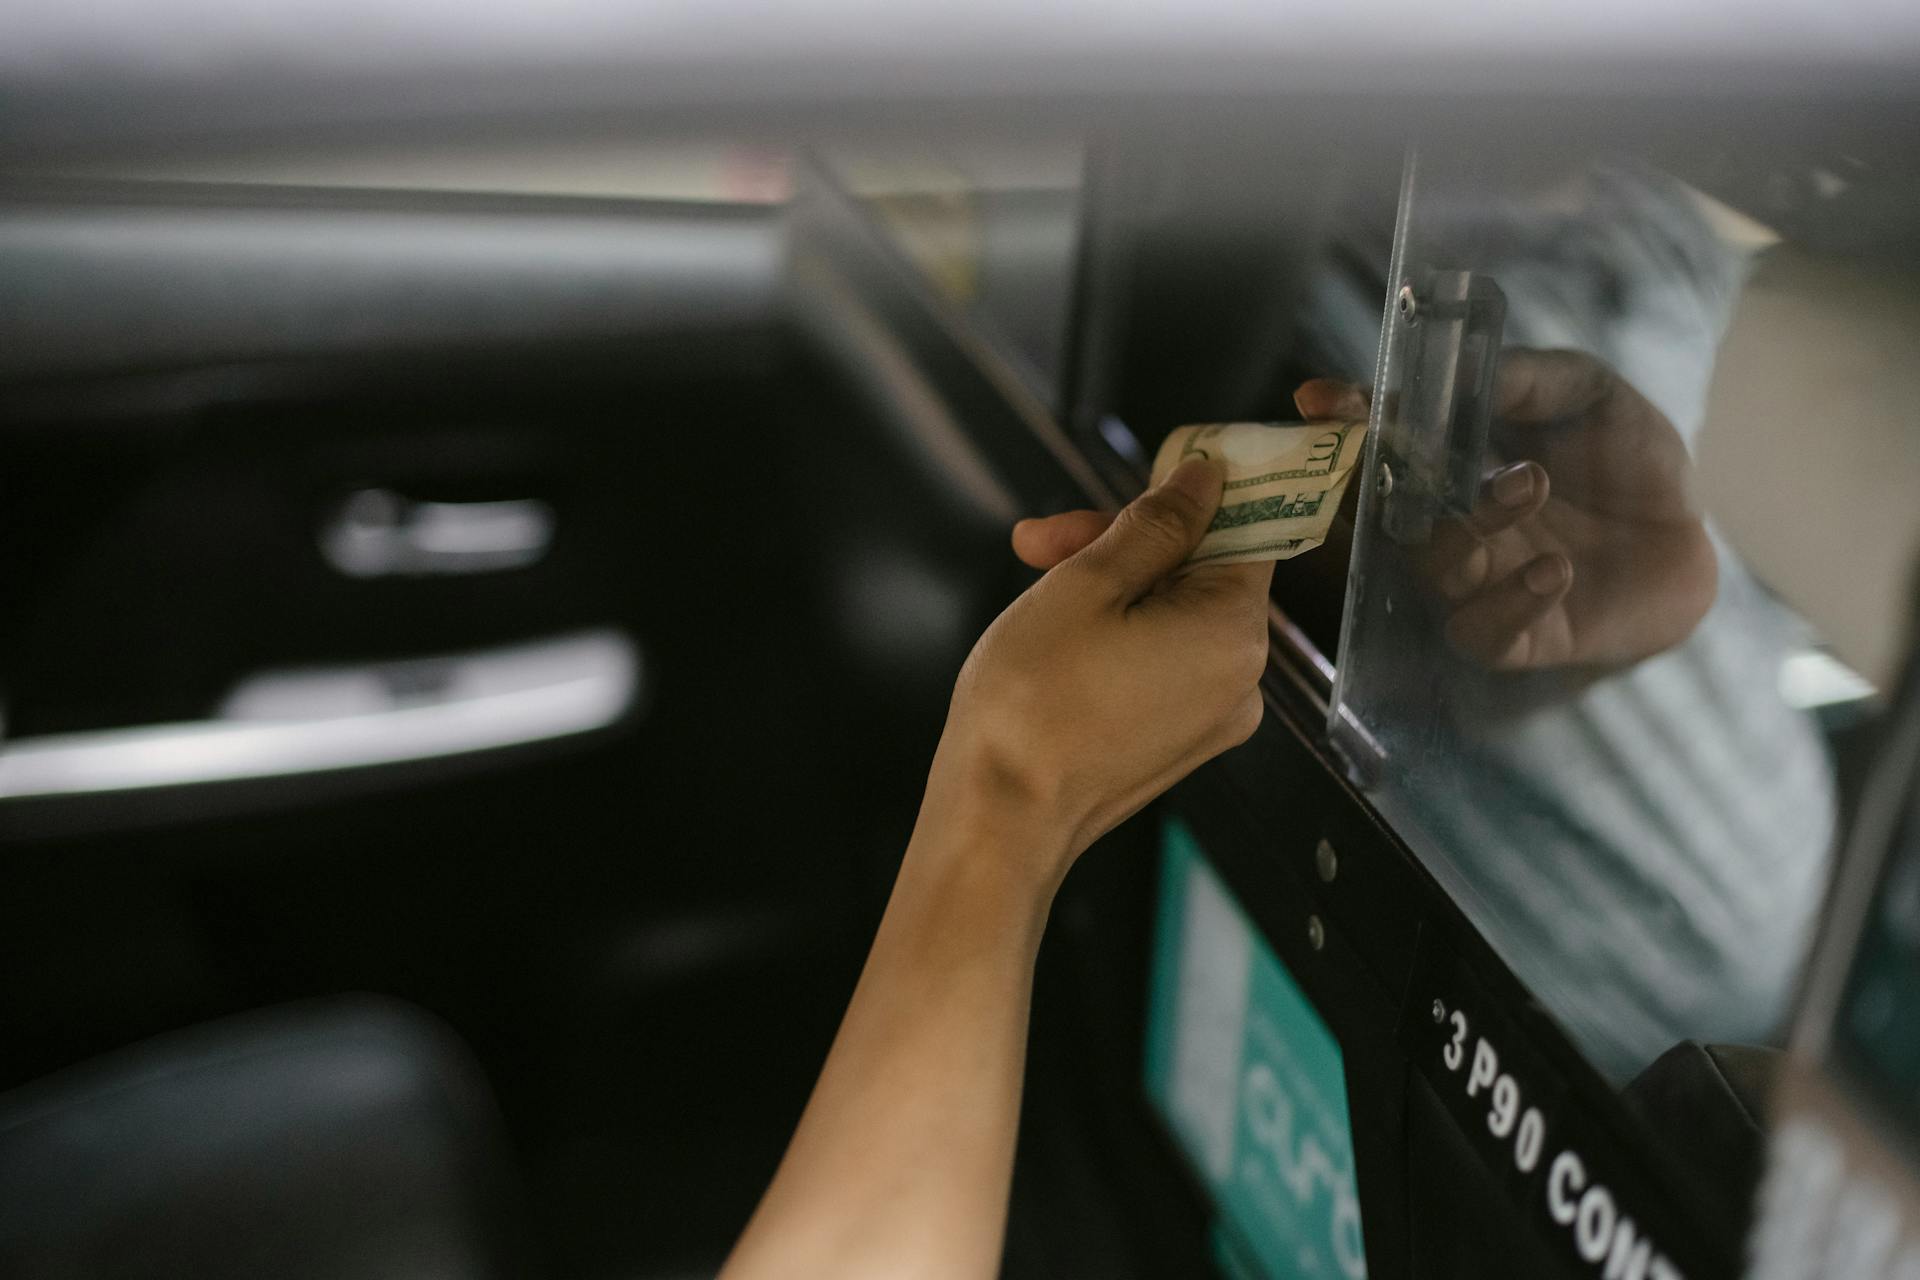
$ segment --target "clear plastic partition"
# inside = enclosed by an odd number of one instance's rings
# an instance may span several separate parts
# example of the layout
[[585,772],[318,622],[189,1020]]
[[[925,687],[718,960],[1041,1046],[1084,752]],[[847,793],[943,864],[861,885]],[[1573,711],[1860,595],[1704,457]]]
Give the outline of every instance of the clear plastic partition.
[[1852,156],[1467,155],[1424,152],[1410,162],[1400,204],[1331,723],[1334,742],[1374,801],[1600,1069],[1623,1083],[1680,1040],[1755,1045],[1776,1043],[1825,887],[1842,778],[1879,682],[1899,661],[1920,519],[1920,382],[1912,355],[1920,335],[1920,233],[1911,179]]

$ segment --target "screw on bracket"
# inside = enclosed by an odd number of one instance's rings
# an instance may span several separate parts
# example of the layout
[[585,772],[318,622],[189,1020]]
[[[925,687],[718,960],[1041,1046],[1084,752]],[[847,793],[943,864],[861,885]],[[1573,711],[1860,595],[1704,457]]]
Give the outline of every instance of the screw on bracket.
[[1335,850],[1326,839],[1320,839],[1315,850],[1315,866],[1320,879],[1324,882],[1330,883],[1335,880],[1338,873],[1338,858]]

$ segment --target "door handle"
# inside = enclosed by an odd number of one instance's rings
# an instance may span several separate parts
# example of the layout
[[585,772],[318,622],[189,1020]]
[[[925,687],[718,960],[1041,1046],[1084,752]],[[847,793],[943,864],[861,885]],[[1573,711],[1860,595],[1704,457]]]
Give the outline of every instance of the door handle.
[[593,630],[517,646],[384,663],[271,671],[248,678],[234,688],[213,719],[24,738],[0,744],[0,802],[60,796],[76,797],[357,770],[457,757],[578,736],[615,725],[636,706],[641,691],[642,663],[638,649],[623,631]]
[[370,488],[351,493],[321,530],[319,547],[330,566],[351,578],[476,574],[522,568],[541,561],[551,545],[556,517],[551,505],[535,499],[471,502],[418,501],[386,489]]

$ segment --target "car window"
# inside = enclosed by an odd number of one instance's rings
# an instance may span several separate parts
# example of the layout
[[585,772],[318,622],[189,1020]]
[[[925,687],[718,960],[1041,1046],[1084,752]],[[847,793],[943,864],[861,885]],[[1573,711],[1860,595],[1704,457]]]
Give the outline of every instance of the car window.
[[999,139],[932,146],[842,146],[830,149],[826,158],[837,180],[867,207],[878,223],[940,297],[960,310],[976,333],[990,341],[1048,407],[1057,409],[1071,293],[1079,241],[1084,144],[1076,138]]
[[1370,795],[1601,1072],[1624,1085],[1677,1041],[1776,1044],[1823,895],[1843,789],[1880,687],[1898,664],[1920,514],[1910,495],[1920,462],[1916,229],[1904,175],[1848,155],[1495,157],[1428,150],[1410,164],[1396,236],[1330,733]]

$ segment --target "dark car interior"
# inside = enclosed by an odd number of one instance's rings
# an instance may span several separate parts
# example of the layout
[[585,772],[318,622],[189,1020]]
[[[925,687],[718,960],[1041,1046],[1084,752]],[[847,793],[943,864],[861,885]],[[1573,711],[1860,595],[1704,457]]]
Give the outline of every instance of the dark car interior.
[[[73,183],[12,186],[5,209],[7,734],[14,747],[80,747],[117,731],[215,724],[234,690],[265,671],[354,671],[384,711],[457,701],[474,662],[583,634],[618,637],[633,652],[633,687],[605,723],[560,738],[381,764],[100,793],[18,778],[6,802],[6,1162],[69,1215],[54,1234],[97,1238],[96,1274],[454,1274],[506,1244],[556,1275],[694,1275],[714,1268],[768,1176],[823,1056],[907,835],[952,676],[977,633],[1022,580],[1004,544],[1011,513],[1074,494],[1075,482],[990,394],[951,349],[912,355],[881,325],[887,262],[819,266],[812,298],[792,274],[802,216],[740,205]],[[552,521],[531,563],[349,574],[327,560],[325,539],[359,493],[454,510],[537,502]],[[1013,1248],[1040,1275],[1061,1231],[1153,1274],[1098,1180],[1106,1167],[1073,1131],[1076,1117],[1039,1089],[1023,1188],[1047,1211],[1016,1220]],[[243,1198],[283,1155],[344,1127],[381,1135],[382,1146],[294,1177],[358,1185],[371,1202],[315,1195],[300,1233],[269,1242],[282,1211]],[[264,1098],[299,1103],[284,1132],[187,1120],[239,1058],[258,1065]],[[418,1206],[382,1191],[393,1148],[476,1192]],[[334,1052],[359,1052],[396,1079],[363,1099],[311,1086]],[[1073,1078],[1081,1035],[1052,1022],[1035,1063]],[[10,1198],[9,1274],[48,1274],[16,1224],[38,1214]],[[376,1226],[394,1253],[328,1259],[315,1238],[350,1240]],[[105,1168],[129,1181],[104,1199],[79,1195]],[[866,386],[863,363],[892,359],[892,385]],[[411,1094],[432,1095],[428,1116],[393,1122]],[[968,407],[964,435],[940,409]]]
[[[1373,350],[1330,338],[1329,297],[1389,298],[1408,120],[1291,134],[1216,102],[1213,128],[1077,133],[1043,177],[891,196],[873,142],[698,145],[779,175],[768,188],[702,182],[695,193],[405,179],[405,165],[249,177],[243,165],[62,166],[25,147],[0,176],[0,994],[0,1275],[27,1277],[712,1276],[773,1172],[845,1007],[912,825],[954,677],[980,630],[1034,577],[1009,554],[1007,529],[1020,515],[1125,501],[1165,433],[1185,421],[1288,419],[1303,378],[1373,379]],[[1355,532],[1278,571],[1263,729],[1085,857],[1055,907],[1040,961],[1005,1276],[1265,1276],[1232,1256],[1191,1153],[1144,1092],[1161,821],[1177,813],[1341,1045],[1370,1276],[1600,1275],[1525,1178],[1489,1156],[1485,1106],[1451,1094],[1444,1006],[1482,1012],[1560,1134],[1684,1276],[1737,1275],[1779,1045],[1681,1042],[1623,1091],[1592,1063],[1329,736]],[[1827,721],[1843,787],[1877,746],[1866,712]],[[1763,212],[1770,190],[1695,168],[1701,188]]]

